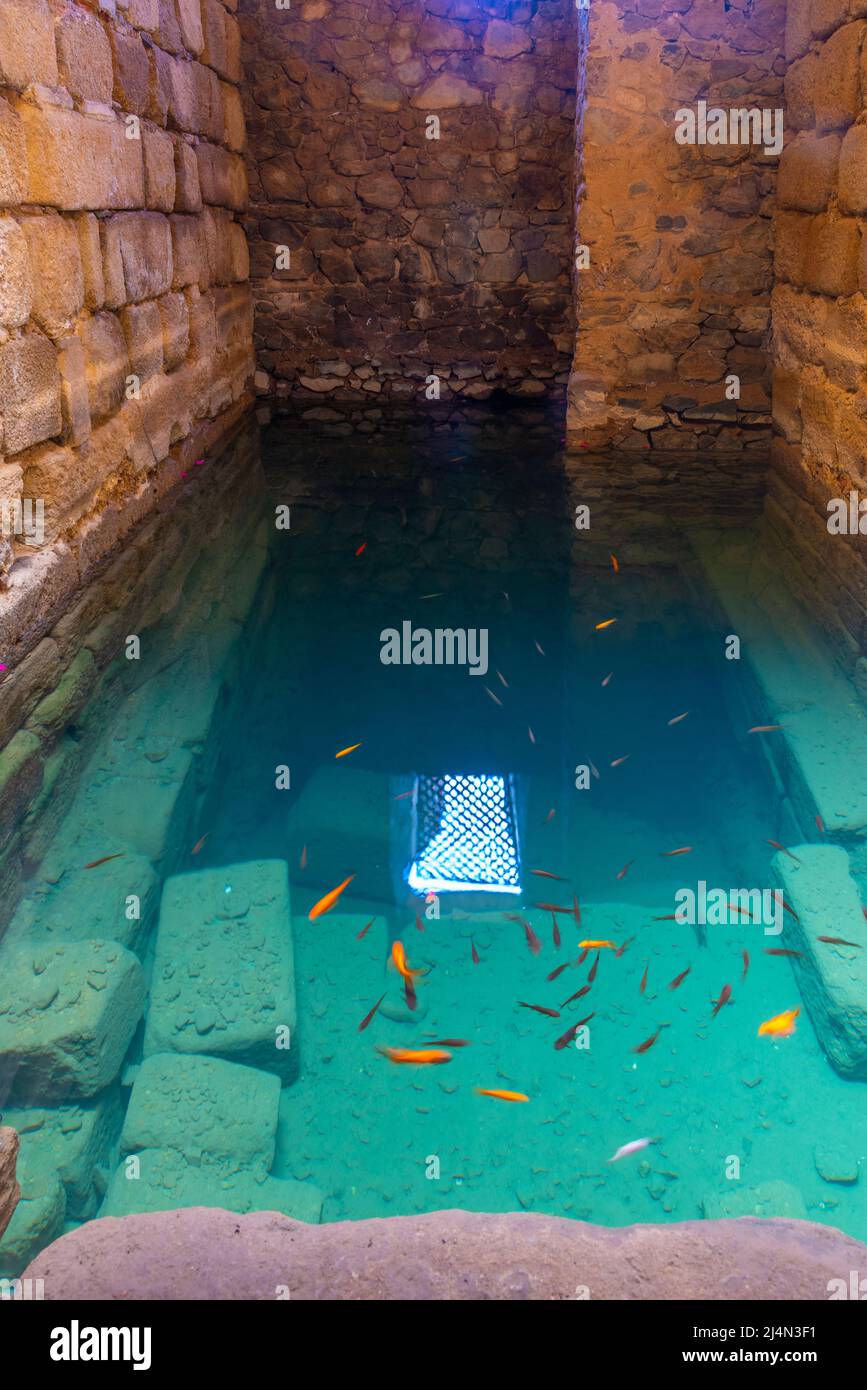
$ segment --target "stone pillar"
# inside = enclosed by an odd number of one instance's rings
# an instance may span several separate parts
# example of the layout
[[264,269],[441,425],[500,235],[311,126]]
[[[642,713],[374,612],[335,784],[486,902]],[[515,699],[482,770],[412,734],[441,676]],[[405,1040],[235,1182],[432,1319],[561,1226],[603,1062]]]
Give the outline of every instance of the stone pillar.
[[[742,0],[589,0],[589,29],[582,47],[586,100],[579,140],[578,244],[589,249],[589,266],[575,271],[579,324],[566,418],[571,441],[676,450],[767,447],[770,421],[765,359],[771,283],[770,202],[777,160],[755,145],[678,143],[676,112],[706,100],[708,107],[776,109],[782,107],[783,6]],[[726,377],[739,378],[740,399],[726,400]]]

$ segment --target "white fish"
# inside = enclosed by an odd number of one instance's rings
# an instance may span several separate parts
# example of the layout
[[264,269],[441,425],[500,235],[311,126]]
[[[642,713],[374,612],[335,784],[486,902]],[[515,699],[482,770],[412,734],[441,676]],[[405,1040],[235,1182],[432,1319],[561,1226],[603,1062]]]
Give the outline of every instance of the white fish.
[[644,1149],[656,1141],[651,1138],[640,1138],[621,1146],[607,1162],[612,1163],[631,1155]]

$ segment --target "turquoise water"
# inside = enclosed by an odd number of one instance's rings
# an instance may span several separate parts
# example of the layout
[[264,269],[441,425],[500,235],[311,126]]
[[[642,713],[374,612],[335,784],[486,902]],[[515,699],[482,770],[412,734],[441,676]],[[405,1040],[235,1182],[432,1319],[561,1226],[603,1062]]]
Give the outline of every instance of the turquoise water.
[[[822,1036],[817,933],[852,936],[828,920],[784,912],[780,936],[733,912],[726,924],[672,922],[679,890],[768,891],[776,886],[773,845],[838,847],[863,901],[861,763],[839,753],[839,728],[862,745],[864,710],[821,633],[776,577],[759,463],[562,458],[558,433],[541,415],[479,416],[440,432],[409,426],[364,441],[271,427],[234,447],[241,460],[201,470],[140,550],[170,557],[136,621],[144,634],[142,665],[114,656],[73,727],[82,746],[63,816],[36,818],[21,901],[0,950],[26,953],[69,936],[119,939],[143,961],[149,996],[116,1078],[92,1094],[42,1097],[26,1063],[6,1068],[4,1115],[24,1133],[22,1167],[32,1193],[0,1248],[8,1267],[83,1218],[194,1202],[268,1208],[328,1221],[453,1208],[542,1211],[610,1225],[756,1213],[810,1217],[867,1238],[860,1168],[867,1146],[863,1083],[833,1069]],[[411,891],[406,876],[439,824],[438,778],[498,778],[507,809],[501,841],[516,866],[521,891]],[[381,633],[403,626],[487,633],[487,666],[383,664]],[[481,873],[491,818],[468,784],[446,867]],[[442,1065],[397,1065],[379,1048],[425,1048],[455,1038]],[[134,932],[119,924],[134,857],[146,907]],[[414,1010],[388,958],[398,939],[419,977]],[[857,949],[825,946],[840,960],[860,1027]],[[759,1036],[762,1021],[799,1007],[792,1037]],[[333,907],[310,921],[312,905],[350,878]],[[216,1057],[248,1071],[213,1074],[197,1064]],[[576,1040],[555,1049],[565,1030],[592,1013]],[[69,1161],[69,1124],[89,1135]],[[479,1087],[521,1093],[518,1103],[478,1094]],[[612,1164],[614,1151],[637,1140],[654,1141]],[[89,871],[81,866],[109,853],[123,857]],[[579,506],[590,507],[589,529],[575,528]]]

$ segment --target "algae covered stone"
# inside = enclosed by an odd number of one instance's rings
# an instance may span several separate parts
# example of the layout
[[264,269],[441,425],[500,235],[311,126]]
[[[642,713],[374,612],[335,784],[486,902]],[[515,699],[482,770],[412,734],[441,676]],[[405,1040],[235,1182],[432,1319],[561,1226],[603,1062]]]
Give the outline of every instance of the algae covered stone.
[[262,1210],[278,1212],[298,1220],[315,1223],[321,1218],[322,1194],[314,1185],[291,1180],[274,1178],[264,1173],[238,1172],[225,1163],[194,1165],[174,1149],[148,1149],[137,1155],[128,1157],[114,1173],[100,1216],[117,1216],[190,1207],[216,1207],[240,1213]]
[[144,1055],[171,1052],[206,1055],[272,1072],[287,1081],[297,1074],[295,1038],[296,1006],[288,873],[286,862],[270,859],[171,877],[164,886],[156,944],[151,999],[144,1042]]
[[281,1081],[275,1074],[209,1057],[162,1052],[145,1058],[135,1078],[121,1138],[121,1152],[136,1153],[146,1149],[172,1149],[196,1161],[224,1160],[242,1167],[270,1168],[274,1157]]
[[0,1083],[11,1103],[47,1102],[91,1097],[108,1085],[120,1070],[122,1060],[143,1011],[145,988],[142,966],[133,954],[114,942],[94,940],[34,948],[13,947],[0,949],[0,974],[4,985],[0,1002]]

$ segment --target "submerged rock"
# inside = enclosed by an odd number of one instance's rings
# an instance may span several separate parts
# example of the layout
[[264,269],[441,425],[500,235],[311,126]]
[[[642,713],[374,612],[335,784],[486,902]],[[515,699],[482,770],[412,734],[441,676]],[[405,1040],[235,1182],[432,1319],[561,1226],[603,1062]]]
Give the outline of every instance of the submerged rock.
[[821,1141],[815,1145],[814,1160],[817,1172],[827,1183],[856,1184],[859,1177],[859,1159],[844,1145],[825,1141]]
[[19,1141],[16,1132],[8,1126],[0,1127],[0,1239],[8,1225],[19,1199],[20,1189],[16,1175],[16,1164],[19,1147]]

